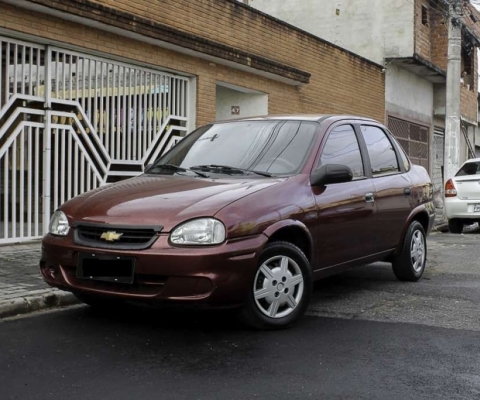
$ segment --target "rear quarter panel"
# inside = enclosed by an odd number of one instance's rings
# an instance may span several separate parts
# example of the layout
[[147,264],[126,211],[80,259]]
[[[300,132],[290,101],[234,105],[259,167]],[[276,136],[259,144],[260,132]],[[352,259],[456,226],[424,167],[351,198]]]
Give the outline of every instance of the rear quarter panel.
[[406,223],[402,237],[403,238],[411,222],[415,219],[421,221],[425,228],[426,234],[429,234],[434,224],[435,218],[435,207],[433,201],[433,185],[430,177],[427,171],[423,166],[413,165],[411,169],[408,173],[410,179],[412,183],[412,190],[410,202],[412,211]]

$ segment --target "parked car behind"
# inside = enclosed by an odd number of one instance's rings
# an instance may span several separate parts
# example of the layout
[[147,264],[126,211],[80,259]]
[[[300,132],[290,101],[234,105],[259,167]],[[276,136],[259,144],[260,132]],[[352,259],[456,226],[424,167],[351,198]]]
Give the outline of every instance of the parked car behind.
[[237,308],[243,321],[257,328],[276,328],[291,324],[305,312],[311,297],[313,281],[345,270],[354,266],[381,260],[392,262],[394,275],[403,281],[418,281],[424,272],[427,253],[426,237],[435,221],[431,182],[425,168],[411,164],[407,156],[386,128],[374,120],[359,117],[323,115],[319,116],[285,116],[254,118],[209,124],[194,131],[158,160],[141,176],[97,189],[66,202],[53,215],[49,233],[44,237],[40,267],[43,277],[50,285],[73,292],[79,299],[93,306],[120,307],[123,301],[194,304]]
[[454,178],[448,180],[445,185],[445,210],[448,221],[449,230],[453,233],[462,233],[464,226],[478,222],[480,223],[480,158],[466,160],[457,173]]

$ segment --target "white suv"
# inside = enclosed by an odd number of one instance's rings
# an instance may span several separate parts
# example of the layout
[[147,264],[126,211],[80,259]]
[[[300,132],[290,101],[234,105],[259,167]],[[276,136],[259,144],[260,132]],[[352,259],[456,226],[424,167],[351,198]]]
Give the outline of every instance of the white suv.
[[480,158],[467,160],[458,171],[454,178],[447,181],[445,187],[445,209],[450,232],[455,233],[462,233],[464,225],[480,222]]

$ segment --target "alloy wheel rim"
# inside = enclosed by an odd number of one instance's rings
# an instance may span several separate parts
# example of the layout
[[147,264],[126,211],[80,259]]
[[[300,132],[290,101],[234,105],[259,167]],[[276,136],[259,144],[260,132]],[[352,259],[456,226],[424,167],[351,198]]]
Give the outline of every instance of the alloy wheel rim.
[[292,258],[285,256],[275,256],[265,261],[259,268],[255,277],[253,292],[256,305],[261,312],[268,317],[276,319],[285,317],[291,313],[296,309],[302,298],[304,289],[304,280],[302,272],[298,264]]
[[412,236],[411,244],[410,249],[411,260],[414,271],[417,273],[421,271],[424,265],[426,255],[426,251],[425,240],[423,235],[421,231],[417,230]]

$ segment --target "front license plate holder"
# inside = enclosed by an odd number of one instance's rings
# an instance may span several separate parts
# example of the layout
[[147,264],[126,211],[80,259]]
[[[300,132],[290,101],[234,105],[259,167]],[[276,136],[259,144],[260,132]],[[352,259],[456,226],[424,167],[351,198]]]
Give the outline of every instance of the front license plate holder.
[[480,212],[480,204],[477,204],[473,206],[473,212]]
[[83,279],[119,283],[128,284],[132,284],[134,279],[135,261],[135,257],[118,256],[106,255],[94,253],[80,253],[79,255],[76,273],[76,278]]

